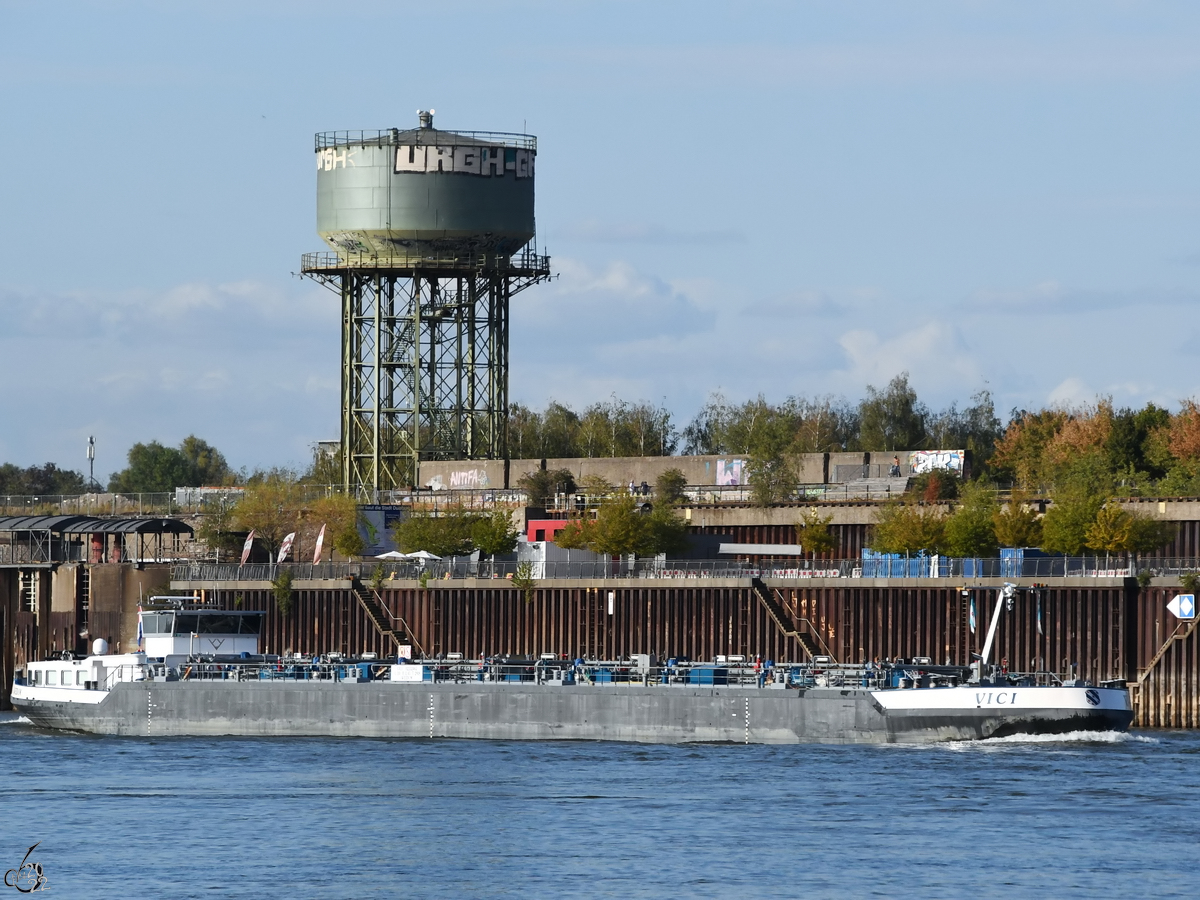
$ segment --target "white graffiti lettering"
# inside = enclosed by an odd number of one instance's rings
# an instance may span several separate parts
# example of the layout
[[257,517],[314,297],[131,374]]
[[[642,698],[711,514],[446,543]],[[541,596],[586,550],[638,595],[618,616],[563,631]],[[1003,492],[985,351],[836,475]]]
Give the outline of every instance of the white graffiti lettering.
[[[433,146],[399,145],[396,149],[394,172],[451,173],[477,175],[485,177],[502,176],[511,171],[517,179],[534,178],[536,152],[525,149],[509,150],[475,146]],[[326,150],[318,152],[318,169],[324,168],[329,171],[337,162],[322,163],[322,155],[334,152]]]

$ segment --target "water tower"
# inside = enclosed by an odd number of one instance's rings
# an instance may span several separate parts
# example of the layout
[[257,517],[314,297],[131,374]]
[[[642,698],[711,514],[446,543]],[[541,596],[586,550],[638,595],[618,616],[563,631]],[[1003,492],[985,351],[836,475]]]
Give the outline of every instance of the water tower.
[[433,110],[418,112],[419,127],[407,130],[332,132],[316,134],[318,234],[333,251],[305,254],[301,271],[340,293],[342,308],[341,442],[344,484],[364,498],[418,483],[419,461],[443,459],[501,459],[507,456],[509,304],[514,293],[549,277],[549,257],[536,253],[534,218],[535,137],[522,134],[441,131],[432,127]]

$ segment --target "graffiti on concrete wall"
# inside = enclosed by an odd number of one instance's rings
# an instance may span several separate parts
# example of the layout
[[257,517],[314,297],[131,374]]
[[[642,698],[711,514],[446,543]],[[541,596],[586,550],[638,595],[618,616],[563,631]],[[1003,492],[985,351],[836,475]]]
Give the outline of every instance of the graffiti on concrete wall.
[[737,486],[745,483],[743,479],[744,471],[744,459],[718,459],[716,473],[716,484]]
[[963,475],[965,451],[959,450],[938,450],[936,451],[915,451],[910,454],[910,464],[915,473],[920,474],[936,470],[946,470],[956,472],[959,476]]
[[486,489],[491,485],[485,469],[470,469],[450,472],[448,476],[436,475],[425,485],[433,490],[460,489]]

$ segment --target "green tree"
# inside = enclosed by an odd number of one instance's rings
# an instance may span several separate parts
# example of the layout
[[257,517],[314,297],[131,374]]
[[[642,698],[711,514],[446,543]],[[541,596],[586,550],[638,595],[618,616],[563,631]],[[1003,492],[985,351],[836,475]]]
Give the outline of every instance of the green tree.
[[352,496],[343,494],[332,494],[310,502],[304,517],[313,542],[322,525],[326,528],[326,534],[333,548],[345,558],[359,557],[367,546],[359,528],[363,520],[357,504]]
[[223,556],[228,559],[233,558],[241,550],[245,537],[239,530],[234,522],[233,507],[230,503],[205,503],[195,534],[196,538],[204,543],[216,556],[218,562]]
[[867,395],[859,406],[860,430],[859,440],[863,449],[889,451],[918,449],[926,444],[926,423],[929,416],[928,409],[918,399],[916,393],[909,384],[907,372],[894,377],[882,392],[871,385],[867,387]]
[[0,465],[0,494],[11,495],[63,495],[84,493],[85,485],[84,477],[79,472],[59,469],[55,463],[48,462],[41,466],[32,466],[22,469],[12,463]]
[[1108,498],[1084,491],[1077,490],[1058,493],[1042,520],[1042,548],[1047,552],[1075,556],[1081,555],[1087,547],[1087,533]]
[[947,409],[930,418],[928,429],[929,446],[935,449],[964,449],[970,451],[977,472],[983,468],[995,451],[995,444],[1003,432],[1000,421],[995,412],[994,402],[990,391],[983,389],[971,396],[972,404],[960,411],[953,402]]
[[517,481],[517,486],[528,494],[530,504],[536,506],[545,506],[551,501],[556,493],[573,494],[576,489],[575,479],[571,471],[565,468],[552,470],[540,469],[523,474]]
[[687,544],[687,525],[669,505],[659,505],[647,511],[644,504],[629,496],[619,496],[602,502],[594,519],[586,517],[574,518],[555,535],[555,544],[565,549],[587,549],[606,555],[628,555],[649,556],[681,550]]
[[992,557],[996,555],[998,548],[994,519],[999,510],[994,491],[975,482],[964,486],[961,503],[945,521],[945,549],[948,554],[959,557]]
[[272,555],[277,553],[284,537],[289,533],[298,532],[304,521],[305,504],[296,473],[286,469],[274,469],[267,471],[259,471],[250,476],[243,496],[233,508],[232,519],[235,526],[243,532],[254,531],[256,537]]
[[126,469],[111,475],[108,491],[129,493],[144,492],[161,492],[172,491],[179,486],[188,486],[191,480],[191,471],[188,461],[178,449],[167,447],[156,441],[147,444],[137,443],[128,452],[128,465]]
[[128,452],[126,469],[111,475],[108,490],[115,492],[167,492],[179,487],[208,485],[215,486],[233,484],[234,478],[223,455],[208,443],[190,434],[178,448],[167,447],[155,440],[147,444],[137,443]]
[[687,479],[684,473],[678,468],[672,468],[664,471],[656,479],[654,491],[655,504],[676,505],[686,500],[685,490],[687,486]]
[[457,504],[438,510],[413,509],[407,518],[393,527],[393,537],[398,548],[403,552],[408,553],[424,550],[440,557],[470,554],[474,546],[472,534],[476,524],[482,516]]
[[189,435],[180,444],[179,451],[187,466],[187,482],[185,486],[219,486],[232,484],[233,478],[225,457],[216,448],[194,435]]
[[833,515],[822,516],[816,508],[809,508],[795,525],[797,540],[803,549],[815,556],[829,554],[836,548],[836,540],[830,528],[833,519]]
[[870,548],[879,552],[909,554],[917,553],[923,550],[927,552],[940,552],[945,542],[945,530],[946,518],[943,510],[937,506],[926,506],[897,500],[885,505],[880,511],[872,533]]
[[997,509],[993,515],[993,524],[996,537],[1000,546],[1012,548],[1039,547],[1042,542],[1042,527],[1038,512],[1028,505],[1026,495],[1018,490],[1013,490],[1008,503],[1005,507]]
[[1100,508],[1093,521],[1085,531],[1085,547],[1097,552],[1112,553],[1133,553],[1154,550],[1171,540],[1173,529],[1169,524],[1130,511],[1111,501]]
[[506,553],[510,553],[516,549],[519,529],[513,522],[509,511],[504,508],[496,507],[489,514],[478,516],[471,529],[471,539],[475,548],[485,555],[490,556]]

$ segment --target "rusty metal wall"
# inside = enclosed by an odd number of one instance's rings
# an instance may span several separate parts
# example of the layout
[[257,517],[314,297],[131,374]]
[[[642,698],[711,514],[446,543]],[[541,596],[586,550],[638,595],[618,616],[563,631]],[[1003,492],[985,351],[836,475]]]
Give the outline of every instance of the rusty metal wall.
[[1138,715],[1135,724],[1147,727],[1200,728],[1200,636],[1195,621],[1188,623],[1177,620],[1166,608],[1166,604],[1181,590],[1177,587],[1152,587],[1142,591],[1136,603],[1136,679],[1131,681]]

